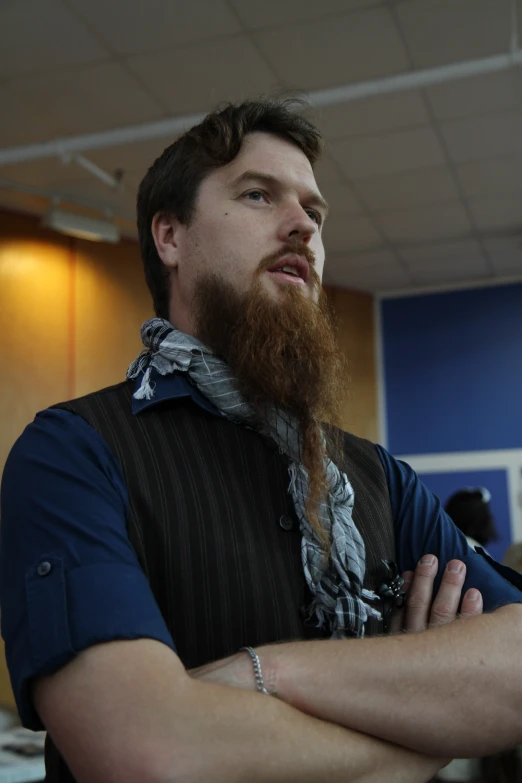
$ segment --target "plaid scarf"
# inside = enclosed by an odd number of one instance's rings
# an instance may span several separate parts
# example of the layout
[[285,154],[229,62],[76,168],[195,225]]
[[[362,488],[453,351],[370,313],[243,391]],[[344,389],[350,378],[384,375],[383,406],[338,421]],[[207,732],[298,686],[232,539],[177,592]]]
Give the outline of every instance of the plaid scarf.
[[369,616],[381,618],[381,613],[366,602],[378,600],[374,592],[363,589],[365,569],[365,550],[362,538],[353,521],[354,492],[346,475],[328,458],[326,466],[329,493],[318,514],[319,520],[332,541],[330,558],[325,570],[323,549],[306,517],[305,506],[308,490],[308,475],[301,461],[301,440],[298,425],[294,417],[286,410],[273,407],[261,420],[239,392],[236,380],[226,363],[195,338],[179,331],[166,320],[154,318],[142,324],[141,337],[146,349],[129,367],[127,377],[132,380],[143,373],[140,387],[133,396],[138,399],[151,399],[154,395],[154,384],[149,380],[153,368],[163,376],[177,371],[187,373],[189,379],[218,410],[231,421],[255,430],[272,439],[282,452],[290,458],[289,472],[290,478],[289,491],[293,500],[302,536],[301,554],[305,577],[313,597],[308,619],[313,619],[335,639],[364,636],[364,626]]

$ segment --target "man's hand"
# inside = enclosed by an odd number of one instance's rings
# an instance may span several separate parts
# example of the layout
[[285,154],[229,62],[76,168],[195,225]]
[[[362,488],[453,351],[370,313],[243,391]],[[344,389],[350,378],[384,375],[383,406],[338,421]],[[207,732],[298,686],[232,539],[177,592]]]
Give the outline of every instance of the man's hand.
[[453,622],[457,617],[468,618],[482,614],[483,602],[481,593],[475,589],[469,589],[463,597],[460,615],[458,611],[462,590],[466,574],[466,566],[460,560],[451,560],[446,568],[437,594],[433,600],[433,586],[438,568],[438,559],[433,555],[425,555],[417,566],[415,572],[406,572],[402,574],[405,581],[406,600],[403,609],[395,610],[389,631],[394,634],[403,632],[407,633],[419,631]]

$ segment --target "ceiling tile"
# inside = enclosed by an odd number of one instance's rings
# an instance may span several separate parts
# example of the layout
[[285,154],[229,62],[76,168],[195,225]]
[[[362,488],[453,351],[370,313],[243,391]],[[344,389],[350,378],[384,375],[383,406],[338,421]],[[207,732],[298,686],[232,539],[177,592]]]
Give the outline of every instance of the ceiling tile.
[[345,252],[378,246],[382,244],[381,238],[369,219],[362,217],[354,217],[349,219],[333,218],[326,221],[323,238],[327,254],[330,252],[337,254],[341,252]]
[[388,10],[383,7],[362,12],[350,13],[342,16],[328,17],[306,24],[294,24],[274,30],[258,32],[253,35],[265,57],[289,88],[310,90],[353,82],[398,72],[408,69],[407,56]]
[[319,159],[314,168],[314,173],[318,184],[321,189],[325,189],[331,184],[337,184],[343,182],[343,176],[339,169],[338,165],[332,158],[329,152],[325,151]]
[[175,139],[167,137],[132,143],[119,146],[89,151],[86,155],[93,162],[109,171],[120,169],[139,181],[144,176],[151,165]]
[[90,132],[158,119],[164,115],[161,108],[120,64],[107,62],[44,75],[20,78],[10,83],[9,89],[18,98],[24,101],[40,113],[51,115],[60,135]]
[[385,267],[394,267],[397,263],[396,257],[390,250],[380,249],[379,250],[365,251],[357,253],[341,254],[329,254],[328,259],[327,266],[335,271],[340,267],[344,269],[348,268],[352,271],[358,271],[363,272],[372,270],[375,268],[381,269]]
[[75,164],[64,165],[57,158],[51,158],[3,166],[0,169],[0,175],[20,184],[47,189],[63,186],[86,178],[86,173],[84,169]]
[[109,58],[109,53],[86,29],[59,0],[17,0],[17,2],[0,3],[0,75],[6,77],[33,72],[37,73],[62,66],[98,61]]
[[492,259],[492,266],[495,273],[499,276],[522,276],[522,255],[514,256],[511,254],[497,254]]
[[499,236],[487,238],[484,238],[483,243],[486,249],[492,256],[499,253],[503,253],[510,254],[514,256],[522,255],[522,231],[519,233],[510,233],[504,236]]
[[472,260],[446,262],[438,263],[433,265],[419,266],[410,269],[411,277],[413,281],[419,284],[441,283],[467,281],[471,279],[478,279],[490,276],[490,272],[484,260],[480,257]]
[[387,212],[376,213],[374,217],[388,238],[396,242],[403,242],[450,238],[461,235],[465,235],[471,233],[471,226],[463,207],[459,201],[454,201],[428,207],[406,210],[395,210]]
[[522,229],[522,193],[517,197],[504,198],[496,197],[476,197],[469,199],[469,205],[477,225],[477,227],[481,230]]
[[485,244],[491,260],[491,263],[496,273],[500,275],[522,275],[522,234],[511,236],[494,238],[485,240]]
[[397,289],[403,288],[409,285],[411,281],[407,272],[397,264],[393,266],[388,266],[380,268],[376,268],[365,271],[361,270],[351,270],[349,267],[345,270],[335,273],[335,284],[353,288],[364,291],[379,291]]
[[191,2],[182,0],[137,0],[69,0],[70,4],[108,46],[114,52],[125,55],[157,51],[201,40],[240,32],[240,25],[235,15],[223,0],[199,0]]
[[109,187],[104,183],[92,177],[81,181],[72,182],[60,188],[58,193],[66,200],[68,196],[74,200],[75,198],[87,200],[93,205],[98,205],[100,209],[107,208],[126,216],[130,219],[134,218],[135,211],[134,206],[134,199],[128,191],[117,191]]
[[510,38],[510,0],[402,0],[396,7],[398,19],[417,68],[423,68],[486,56],[507,51]]
[[[53,119],[48,113],[40,114],[18,97],[7,87],[0,87],[0,105],[3,109],[0,125],[0,147],[23,145],[47,140],[56,134],[57,128]],[[0,166],[0,176],[2,171]]]
[[234,101],[272,92],[277,85],[273,74],[253,45],[245,36],[237,36],[182,48],[177,50],[133,57],[127,61],[129,66],[141,79],[151,92],[177,115],[193,112],[210,110],[224,100]]
[[443,152],[436,136],[431,128],[419,128],[397,132],[392,134],[345,140],[331,143],[330,147],[332,154],[347,175],[355,180],[385,175],[404,171],[420,169],[444,164]]
[[427,94],[437,118],[442,120],[460,118],[477,115],[481,115],[492,112],[518,109],[522,107],[522,76],[518,68],[511,71],[492,73],[438,85],[427,89]]
[[453,179],[448,169],[443,166],[424,169],[365,180],[361,180],[356,183],[355,190],[370,210],[379,211],[432,204],[457,199],[459,195]]
[[464,163],[456,168],[465,192],[469,196],[516,193],[522,191],[522,153],[515,155],[511,155]]
[[379,133],[429,123],[429,118],[420,93],[413,91],[365,99],[323,108],[316,111],[313,119],[325,137],[331,140],[360,135]]
[[462,162],[501,155],[522,150],[522,111],[515,111],[483,116],[470,119],[441,123],[441,130],[447,142],[449,153],[455,162]]
[[347,215],[355,215],[361,213],[361,207],[357,201],[348,185],[340,184],[331,184],[322,190],[323,195],[325,196],[330,206],[328,221],[336,217],[341,217]]
[[451,261],[482,258],[482,251],[479,242],[473,239],[466,239],[453,242],[441,242],[430,244],[426,244],[400,249],[400,254],[404,260],[408,263],[411,268],[419,266],[433,266]]
[[288,24],[294,25],[296,22],[313,19],[317,19],[321,16],[372,7],[380,4],[383,0],[324,0],[319,4],[314,0],[267,0],[231,0],[230,4],[235,10],[245,28],[253,29]]

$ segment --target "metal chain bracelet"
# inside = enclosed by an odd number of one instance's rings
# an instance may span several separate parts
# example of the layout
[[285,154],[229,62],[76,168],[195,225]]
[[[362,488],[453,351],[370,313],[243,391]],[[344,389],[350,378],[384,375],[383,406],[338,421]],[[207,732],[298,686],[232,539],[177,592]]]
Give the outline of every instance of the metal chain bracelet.
[[252,661],[257,691],[266,695],[274,695],[266,689],[262,672],[260,659],[256,652],[252,647],[247,646],[240,648],[240,651],[244,651],[248,653]]

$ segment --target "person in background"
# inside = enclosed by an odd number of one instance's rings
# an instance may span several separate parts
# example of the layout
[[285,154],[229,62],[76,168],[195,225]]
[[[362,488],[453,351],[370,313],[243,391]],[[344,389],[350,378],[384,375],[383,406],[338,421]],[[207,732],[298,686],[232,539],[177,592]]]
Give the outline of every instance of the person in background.
[[479,487],[475,488],[464,488],[454,493],[446,502],[445,510],[456,526],[466,536],[468,543],[473,550],[477,545],[487,551],[487,546],[490,542],[498,540],[498,534],[495,524],[495,520],[491,510],[491,494],[486,488]]

